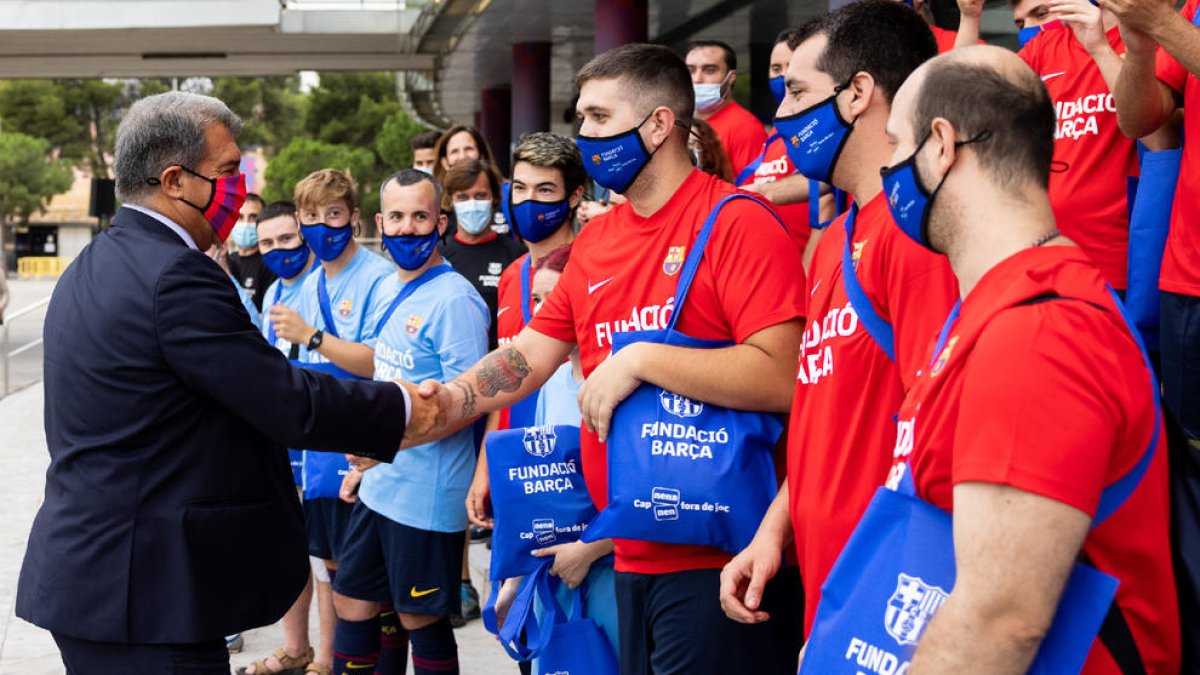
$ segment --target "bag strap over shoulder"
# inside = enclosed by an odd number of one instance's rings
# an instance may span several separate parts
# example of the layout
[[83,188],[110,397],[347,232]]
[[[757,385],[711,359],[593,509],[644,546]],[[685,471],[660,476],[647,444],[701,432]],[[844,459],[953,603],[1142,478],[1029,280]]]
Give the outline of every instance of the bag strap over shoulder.
[[844,222],[846,239],[842,259],[842,273],[845,290],[850,303],[868,333],[884,352],[891,361],[895,362],[895,340],[893,326],[880,316],[870,301],[858,278],[852,251],[853,236],[858,207],[854,204]]

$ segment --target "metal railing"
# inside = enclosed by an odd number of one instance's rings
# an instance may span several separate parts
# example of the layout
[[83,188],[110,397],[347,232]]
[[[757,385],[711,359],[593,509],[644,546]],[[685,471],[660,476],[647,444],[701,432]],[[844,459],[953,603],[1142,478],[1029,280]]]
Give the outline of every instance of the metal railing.
[[49,296],[12,313],[4,317],[4,321],[2,325],[2,337],[0,337],[0,358],[3,362],[3,387],[0,391],[0,395],[7,395],[10,391],[10,381],[11,359],[42,344],[44,339],[40,337],[14,350],[9,351],[10,339],[10,329],[13,322],[22,317],[30,314],[41,308],[48,306],[50,300]]

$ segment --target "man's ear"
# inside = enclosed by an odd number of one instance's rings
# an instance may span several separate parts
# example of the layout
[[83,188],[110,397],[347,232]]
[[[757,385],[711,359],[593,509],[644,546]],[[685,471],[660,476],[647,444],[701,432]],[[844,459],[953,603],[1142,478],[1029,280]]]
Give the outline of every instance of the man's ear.
[[568,204],[572,209],[578,207],[582,200],[584,193],[584,186],[580,185],[576,189],[572,194],[568,196]]
[[440,236],[444,236],[448,227],[448,217],[444,214],[440,214],[438,217],[437,228]]
[[674,113],[667,106],[660,106],[652,112],[650,119],[653,124],[650,130],[651,136],[651,146],[656,147],[664,143],[671,133],[675,125],[676,117]]
[[864,113],[871,103],[873,96],[876,92],[876,83],[872,75],[865,71],[859,71],[854,75],[848,87],[852,94],[849,102],[850,112],[848,119],[854,119]]
[[945,174],[955,161],[958,150],[957,142],[957,132],[951,123],[944,118],[938,117],[931,122],[931,133],[930,144],[936,148],[934,163],[939,173]]
[[183,184],[183,180],[185,173],[180,166],[175,165],[167,168],[160,174],[159,179],[160,185],[166,195],[171,198],[176,199],[183,197],[186,193]]
[[375,222],[378,230],[381,236],[384,234],[383,225],[383,221],[382,214],[376,212],[375,217]]

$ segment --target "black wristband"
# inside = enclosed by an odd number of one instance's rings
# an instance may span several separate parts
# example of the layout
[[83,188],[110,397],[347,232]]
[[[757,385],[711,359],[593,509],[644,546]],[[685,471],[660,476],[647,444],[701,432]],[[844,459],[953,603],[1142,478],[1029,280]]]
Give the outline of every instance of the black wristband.
[[317,330],[310,338],[307,344],[307,347],[310,351],[318,349],[322,344],[324,335],[323,331]]

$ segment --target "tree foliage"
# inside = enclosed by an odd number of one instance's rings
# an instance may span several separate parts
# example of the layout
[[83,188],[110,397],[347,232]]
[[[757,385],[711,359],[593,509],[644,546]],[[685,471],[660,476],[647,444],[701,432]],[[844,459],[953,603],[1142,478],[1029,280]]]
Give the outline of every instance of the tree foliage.
[[44,211],[51,197],[69,190],[73,180],[73,171],[66,161],[50,158],[50,141],[15,132],[2,132],[0,136],[0,223],[11,221],[25,224],[33,214]]
[[273,155],[303,133],[305,98],[300,92],[299,79],[295,76],[254,78],[224,77],[213,80],[212,95],[226,103],[243,120],[243,128],[238,142],[244,147],[261,145],[269,155]]
[[402,111],[397,111],[385,120],[379,133],[375,138],[374,149],[383,166],[393,170],[412,166],[413,156],[411,145],[412,137],[427,130]]
[[349,172],[359,187],[358,199],[363,214],[373,214],[378,208],[378,196],[373,194],[378,179],[374,174],[375,157],[371,151],[342,144],[333,144],[307,138],[297,138],[282,149],[276,157],[269,162],[265,173],[266,185],[263,195],[267,202],[292,199],[295,185],[308,174],[321,169],[330,168]]

